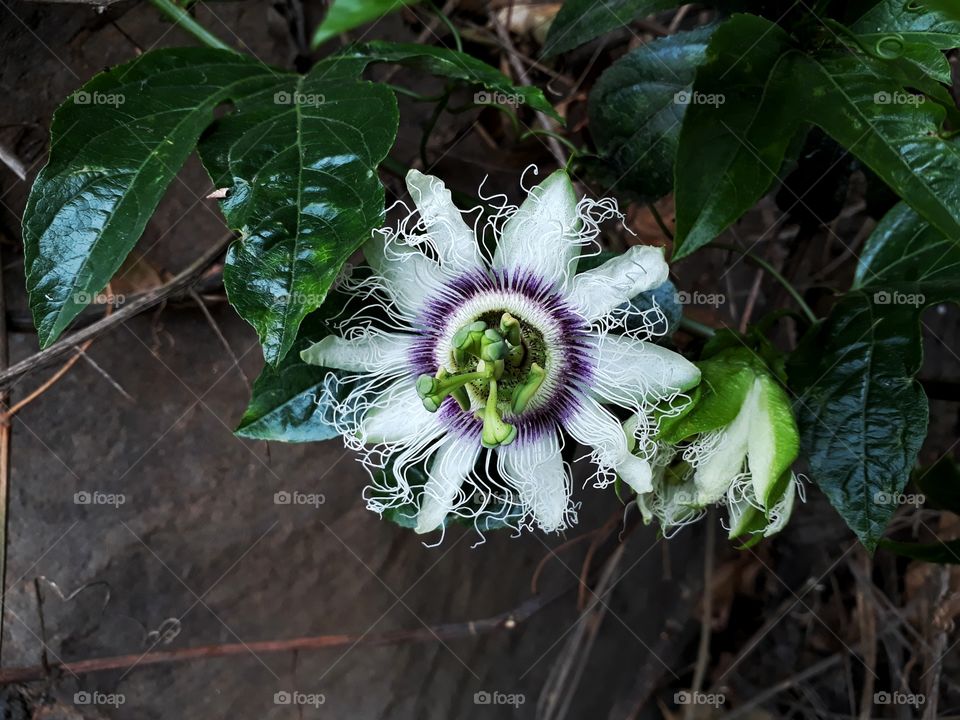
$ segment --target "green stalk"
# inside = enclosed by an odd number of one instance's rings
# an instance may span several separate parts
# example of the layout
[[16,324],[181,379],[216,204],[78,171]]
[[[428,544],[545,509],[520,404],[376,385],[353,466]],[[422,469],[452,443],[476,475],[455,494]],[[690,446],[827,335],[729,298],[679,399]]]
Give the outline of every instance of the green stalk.
[[172,21],[205,45],[210,48],[237,52],[214,35],[195,20],[188,12],[171,0],[150,0],[151,4]]
[[817,323],[818,319],[816,315],[803,299],[801,294],[796,289],[786,278],[769,263],[765,260],[745,250],[729,245],[718,243],[713,243],[710,247],[726,250],[739,253],[748,260],[768,273],[779,282],[797,303],[804,314],[811,323]]

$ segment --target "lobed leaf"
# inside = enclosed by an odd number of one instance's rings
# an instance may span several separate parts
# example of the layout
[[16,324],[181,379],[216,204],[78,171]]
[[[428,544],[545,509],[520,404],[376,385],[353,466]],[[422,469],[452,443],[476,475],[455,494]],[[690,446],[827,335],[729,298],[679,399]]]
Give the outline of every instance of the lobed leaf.
[[[516,104],[525,104],[538,111],[543,112],[562,122],[561,118],[539,88],[532,86],[518,86],[500,72],[486,63],[467,54],[446,48],[412,43],[398,43],[382,41],[376,41],[360,45],[353,46],[344,52],[344,57],[355,59],[364,65],[375,62],[385,62],[401,64],[443,77],[461,80],[482,86],[487,90]],[[490,100],[498,100],[495,95]]]
[[212,122],[215,108],[223,102],[252,93],[275,82],[276,72],[255,60],[227,51],[199,48],[158,49],[95,77],[71,96],[56,112],[52,121],[50,158],[34,182],[24,214],[23,229],[26,274],[30,303],[41,347],[49,346],[111,278],[136,243],[170,182],[192,151],[200,134]]
[[358,79],[364,64],[336,58],[316,65],[306,76],[297,76],[237,102],[235,112],[219,120],[199,146],[201,157],[216,185],[230,188],[222,207],[228,225],[241,235],[228,252],[223,278],[231,304],[256,329],[267,361],[277,366],[293,346],[301,320],[322,304],[343,264],[383,219],[384,191],[377,174],[377,166],[388,153],[396,137],[398,117],[395,97],[388,87]]

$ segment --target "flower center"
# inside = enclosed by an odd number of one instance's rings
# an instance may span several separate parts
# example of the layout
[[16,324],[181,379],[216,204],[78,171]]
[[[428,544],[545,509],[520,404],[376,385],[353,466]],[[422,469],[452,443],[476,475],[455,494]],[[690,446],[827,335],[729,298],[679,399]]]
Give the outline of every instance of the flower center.
[[452,396],[465,412],[475,404],[482,406],[475,416],[483,423],[481,439],[486,448],[510,444],[517,436],[516,426],[504,421],[503,416],[519,416],[526,410],[543,383],[545,376],[546,348],[542,334],[535,328],[505,311],[491,310],[483,313],[475,320],[463,326],[453,335],[449,370],[442,366],[434,376],[426,374],[419,376],[416,387],[426,409],[436,413],[446,396]]

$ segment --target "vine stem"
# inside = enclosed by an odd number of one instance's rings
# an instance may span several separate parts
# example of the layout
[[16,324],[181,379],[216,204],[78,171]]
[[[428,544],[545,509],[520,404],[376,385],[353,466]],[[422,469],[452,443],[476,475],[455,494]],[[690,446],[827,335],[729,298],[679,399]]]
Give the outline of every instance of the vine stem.
[[781,284],[796,302],[804,314],[811,323],[816,323],[819,319],[803,298],[799,292],[786,278],[769,263],[765,260],[753,254],[746,250],[729,245],[719,243],[715,243],[710,246],[712,247],[739,253],[748,260],[768,273]]
[[232,51],[237,52],[218,38],[200,24],[185,10],[171,0],[150,0],[151,4],[172,21],[209,48]]
[[465,622],[394,631],[376,635],[365,633],[361,635],[344,634],[311,636],[288,639],[199,646],[110,657],[93,658],[69,662],[54,662],[46,666],[7,667],[0,670],[0,686],[43,679],[48,676],[51,670],[78,675],[101,671],[138,668],[158,664],[166,664],[252,654],[285,653],[358,645],[378,646],[420,642],[446,641],[477,636],[500,630],[512,631],[570,590],[574,585],[568,585],[556,591],[534,596],[510,611],[491,617]]

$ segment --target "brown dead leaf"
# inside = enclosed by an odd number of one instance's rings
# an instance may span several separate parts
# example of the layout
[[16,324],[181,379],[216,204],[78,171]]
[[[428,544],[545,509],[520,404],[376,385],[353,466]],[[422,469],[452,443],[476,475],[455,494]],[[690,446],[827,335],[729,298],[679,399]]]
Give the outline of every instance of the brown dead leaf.
[[133,296],[163,285],[165,280],[162,273],[148,262],[143,256],[135,252],[131,252],[127,257],[111,281],[110,288],[114,295]]
[[[670,247],[672,244],[668,237],[664,234],[648,206],[644,204],[634,203],[628,208],[626,221],[628,226],[637,236],[630,241],[639,244],[654,245],[661,247]],[[675,217],[674,200],[671,194],[653,203],[671,234],[675,234]]]

